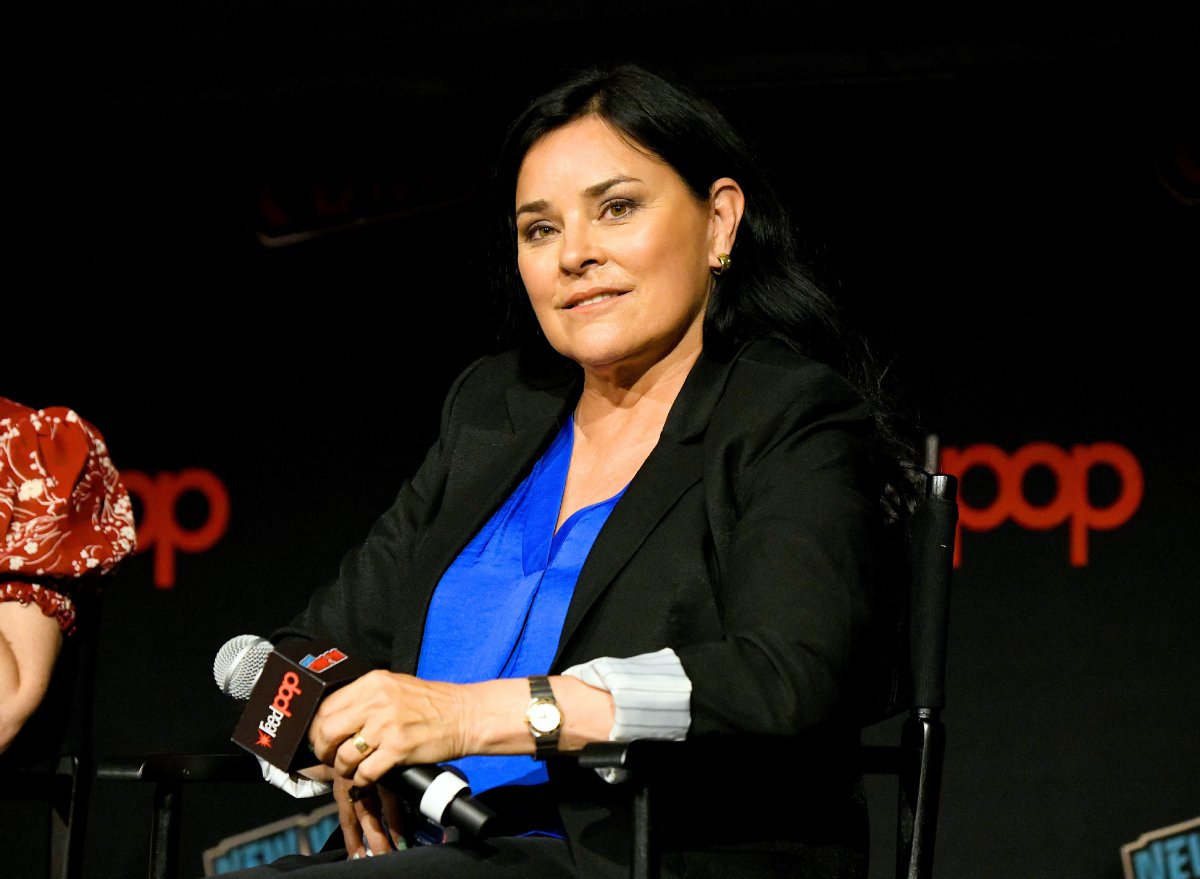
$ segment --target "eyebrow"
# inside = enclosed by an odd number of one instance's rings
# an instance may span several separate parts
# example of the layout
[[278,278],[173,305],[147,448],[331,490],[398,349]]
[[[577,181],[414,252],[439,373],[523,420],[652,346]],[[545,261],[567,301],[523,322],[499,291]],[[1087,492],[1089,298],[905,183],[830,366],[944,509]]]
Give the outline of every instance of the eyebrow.
[[[639,178],[623,176],[617,176],[592,185],[583,190],[583,196],[593,198],[601,195],[613,187],[628,182],[641,182]],[[549,202],[543,199],[539,199],[527,203],[518,207],[515,213],[516,217],[526,213],[544,212],[549,206]]]

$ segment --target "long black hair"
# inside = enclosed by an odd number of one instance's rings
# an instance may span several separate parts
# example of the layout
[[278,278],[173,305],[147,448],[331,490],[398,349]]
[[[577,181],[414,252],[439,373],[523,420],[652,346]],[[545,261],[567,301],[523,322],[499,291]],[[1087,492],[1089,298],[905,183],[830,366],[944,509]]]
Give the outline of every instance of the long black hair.
[[518,273],[516,251],[517,233],[513,208],[518,173],[526,153],[542,136],[588,114],[601,118],[635,147],[660,158],[675,170],[698,199],[707,200],[714,180],[731,176],[742,188],[747,203],[731,254],[731,267],[717,278],[703,322],[704,351],[722,357],[753,338],[777,337],[802,353],[835,368],[851,381],[873,408],[881,443],[891,458],[905,468],[915,463],[918,432],[907,414],[902,415],[898,397],[885,388],[884,376],[864,338],[850,327],[838,307],[814,279],[800,259],[789,215],[752,149],[712,102],[640,66],[626,64],[585,69],[533,101],[509,128],[495,168],[493,216],[497,217],[492,265],[497,291],[507,310],[501,322],[503,343],[554,357],[541,334]]

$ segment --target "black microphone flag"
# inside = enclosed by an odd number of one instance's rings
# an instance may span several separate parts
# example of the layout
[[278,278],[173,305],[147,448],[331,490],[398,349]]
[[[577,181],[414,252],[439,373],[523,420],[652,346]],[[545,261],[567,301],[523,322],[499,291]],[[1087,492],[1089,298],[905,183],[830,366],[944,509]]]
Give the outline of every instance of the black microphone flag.
[[276,645],[268,656],[232,736],[232,742],[288,773],[314,765],[315,758],[308,746],[306,734],[322,700],[336,689],[366,674],[371,668],[331,643],[311,640],[286,642]]

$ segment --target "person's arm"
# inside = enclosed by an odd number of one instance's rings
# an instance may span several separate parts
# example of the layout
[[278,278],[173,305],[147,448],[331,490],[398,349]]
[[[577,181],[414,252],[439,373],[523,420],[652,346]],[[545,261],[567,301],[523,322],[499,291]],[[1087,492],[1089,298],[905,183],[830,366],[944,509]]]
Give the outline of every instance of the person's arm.
[[[379,670],[370,673],[330,695],[320,706],[309,732],[313,751],[321,762],[333,766],[335,773],[363,786],[376,782],[393,766],[444,762],[464,755],[481,754],[497,755],[534,754],[534,740],[523,718],[531,695],[527,678],[498,679],[464,685],[422,680],[410,675]],[[611,694],[571,676],[550,676],[550,682],[564,719],[558,749],[576,751],[588,742],[607,740],[613,725],[614,712]],[[366,743],[362,752],[353,743],[357,735]]]
[[62,641],[75,630],[75,606],[71,596],[86,579],[107,573],[135,549],[136,535],[131,501],[114,466],[101,433],[71,409],[59,406],[35,410],[0,396],[0,751],[5,750],[45,696]]
[[779,385],[772,397],[787,403],[755,421],[727,447],[735,451],[725,463],[736,511],[716,592],[722,611],[722,639],[679,645],[675,650],[692,684],[690,736],[746,734],[792,736],[849,712],[863,684],[860,673],[875,647],[869,640],[884,571],[882,553],[882,476],[876,464],[869,413],[845,381],[816,363],[799,370],[779,371],[750,364],[747,379],[760,386]]
[[59,623],[52,617],[46,615],[33,603],[23,604],[17,601],[0,601],[0,754],[6,750],[45,695],[63,639]]

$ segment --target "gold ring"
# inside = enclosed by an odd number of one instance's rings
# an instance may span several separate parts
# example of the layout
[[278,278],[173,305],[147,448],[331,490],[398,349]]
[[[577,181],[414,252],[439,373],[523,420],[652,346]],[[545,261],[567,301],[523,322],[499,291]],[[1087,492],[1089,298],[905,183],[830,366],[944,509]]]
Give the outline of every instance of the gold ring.
[[372,748],[363,737],[361,731],[355,735],[352,742],[355,747],[360,753],[365,754]]

